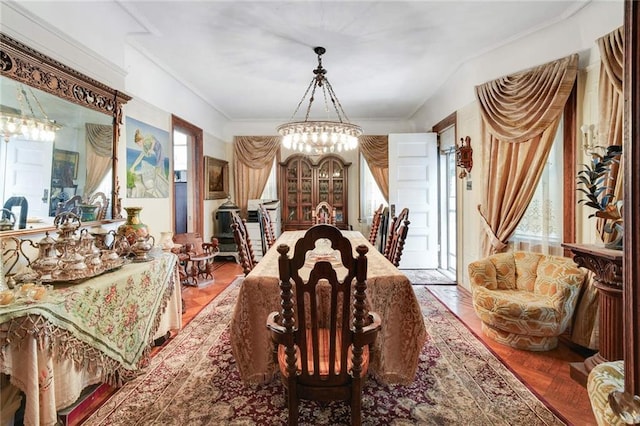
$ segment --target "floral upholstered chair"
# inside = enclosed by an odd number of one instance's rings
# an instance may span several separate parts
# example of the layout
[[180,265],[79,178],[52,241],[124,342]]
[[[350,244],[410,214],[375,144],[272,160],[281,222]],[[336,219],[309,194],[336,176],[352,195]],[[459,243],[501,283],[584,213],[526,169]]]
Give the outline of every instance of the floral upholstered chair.
[[520,349],[535,351],[551,350],[557,346],[558,336],[564,332],[571,321],[585,274],[570,258],[527,252],[513,252],[496,254],[469,264],[468,268],[470,279],[474,309],[482,321],[482,330],[489,337],[500,343]]

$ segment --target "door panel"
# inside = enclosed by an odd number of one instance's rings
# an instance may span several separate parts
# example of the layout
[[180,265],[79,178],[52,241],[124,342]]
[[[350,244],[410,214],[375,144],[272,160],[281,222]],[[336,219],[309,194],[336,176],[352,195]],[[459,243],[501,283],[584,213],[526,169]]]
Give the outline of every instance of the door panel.
[[409,208],[409,215],[410,225],[400,264],[400,268],[438,268],[438,226],[437,193],[438,186],[437,177],[437,135],[433,133],[416,133],[414,134],[389,134],[389,202],[392,207],[392,214],[397,214],[403,208]]
[[12,139],[7,144],[7,159],[4,188],[4,201],[12,196],[24,196],[28,203],[28,216],[42,218],[49,216],[49,203],[52,163],[53,144],[49,142]]

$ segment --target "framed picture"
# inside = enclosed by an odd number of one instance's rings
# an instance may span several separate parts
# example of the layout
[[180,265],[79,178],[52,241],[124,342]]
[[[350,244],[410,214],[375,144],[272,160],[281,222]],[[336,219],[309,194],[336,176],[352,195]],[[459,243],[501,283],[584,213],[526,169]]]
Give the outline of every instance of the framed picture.
[[74,186],[74,180],[78,178],[78,173],[79,153],[77,152],[58,149],[53,149],[52,172],[52,181],[56,183],[58,187],[69,187]]
[[126,154],[127,176],[126,180],[127,198],[168,198],[171,186],[170,163],[170,141],[169,132],[130,117],[126,117]]
[[227,198],[229,194],[229,169],[227,161],[216,159],[205,155],[204,160],[205,192],[205,199],[210,200]]

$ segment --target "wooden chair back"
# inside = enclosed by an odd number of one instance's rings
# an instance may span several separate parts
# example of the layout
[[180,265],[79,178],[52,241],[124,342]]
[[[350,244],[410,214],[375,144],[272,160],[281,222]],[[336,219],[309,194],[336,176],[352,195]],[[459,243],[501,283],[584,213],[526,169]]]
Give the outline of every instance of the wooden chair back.
[[319,224],[327,224],[336,225],[336,209],[327,202],[322,200],[315,208],[312,212],[312,222],[314,225]]
[[96,220],[103,220],[106,218],[109,201],[106,195],[102,192],[96,192],[92,194],[88,201],[88,204],[98,206],[96,213]]
[[4,204],[3,208],[11,211],[13,207],[18,206],[20,207],[20,215],[18,221],[18,229],[25,229],[27,221],[28,213],[28,200],[23,196],[13,196],[8,198]]
[[369,237],[369,241],[375,248],[375,246],[379,231],[384,208],[384,204],[380,204],[379,208],[374,211]]
[[259,204],[258,214],[259,216],[263,247],[263,254],[265,254],[268,249],[272,247],[275,242],[276,238],[272,220],[271,221],[271,216],[266,208],[263,204]]
[[231,225],[237,247],[241,265],[245,276],[248,275],[257,263],[248,231],[246,227],[246,221],[240,217],[238,213],[232,210],[231,215]]
[[384,255],[387,259],[397,267],[399,266],[410,222],[408,219],[409,215],[409,208],[404,208],[398,216],[393,218],[391,222],[390,229]]
[[82,203],[82,199],[80,195],[75,195],[65,202],[59,202],[57,206],[55,214],[57,215],[64,212],[70,212],[80,216],[81,212],[80,210],[80,206]]
[[[367,372],[369,356],[369,345],[373,344],[380,326],[380,320],[377,314],[366,311],[367,246],[361,245],[356,248],[358,257],[354,257],[351,243],[336,227],[321,223],[309,229],[301,239],[296,242],[293,257],[289,257],[290,247],[283,244],[278,246],[279,258],[279,270],[282,312],[272,312],[267,320],[267,326],[271,331],[283,383],[287,390],[286,394],[289,413],[289,425],[297,424],[299,399],[306,399],[326,401],[333,400],[350,401],[352,424],[360,425],[361,421],[361,402],[362,384]],[[308,279],[303,279],[299,272],[309,260],[308,254],[313,252],[318,240],[330,241],[335,257],[335,261],[319,260],[313,265]],[[344,280],[339,280],[334,265],[346,268],[347,272]]]

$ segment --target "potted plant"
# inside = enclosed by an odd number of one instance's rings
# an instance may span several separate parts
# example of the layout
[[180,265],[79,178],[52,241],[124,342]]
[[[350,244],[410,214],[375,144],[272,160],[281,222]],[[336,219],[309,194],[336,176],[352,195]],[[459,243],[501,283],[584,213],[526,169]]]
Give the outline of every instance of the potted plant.
[[595,217],[605,219],[604,232],[615,234],[610,242],[604,245],[608,248],[621,249],[623,232],[622,207],[622,200],[616,200],[612,191],[610,171],[613,164],[619,164],[622,151],[622,145],[609,145],[603,155],[592,153],[591,163],[583,165],[583,169],[577,173],[578,185],[583,185],[577,189],[586,195],[586,198],[577,201],[596,210],[588,218]]

